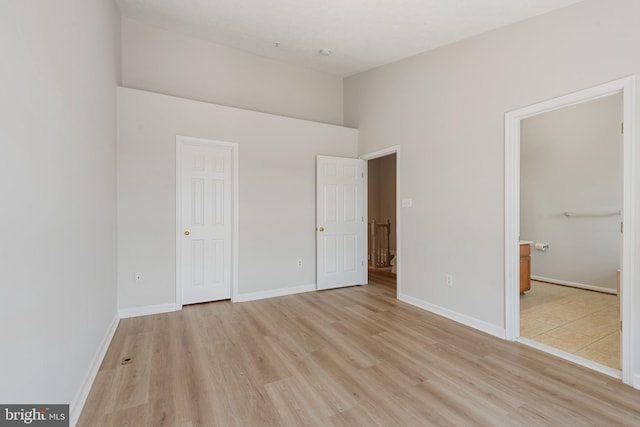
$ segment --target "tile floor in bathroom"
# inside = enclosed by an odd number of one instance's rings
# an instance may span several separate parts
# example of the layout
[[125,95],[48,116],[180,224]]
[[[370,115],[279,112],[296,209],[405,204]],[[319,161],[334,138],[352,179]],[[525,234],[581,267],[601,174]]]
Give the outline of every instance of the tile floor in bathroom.
[[531,281],[532,287],[520,300],[520,336],[588,359],[615,369],[620,369],[620,317],[618,296],[541,282]]

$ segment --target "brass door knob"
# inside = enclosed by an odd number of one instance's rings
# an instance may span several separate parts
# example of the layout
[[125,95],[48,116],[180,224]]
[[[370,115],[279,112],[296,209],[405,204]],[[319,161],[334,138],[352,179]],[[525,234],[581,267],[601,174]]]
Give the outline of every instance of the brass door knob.
[[318,231],[321,232],[325,231],[324,230],[324,227],[319,227]]
[[190,231],[189,230],[185,230],[184,233],[185,237],[186,236],[190,235]]

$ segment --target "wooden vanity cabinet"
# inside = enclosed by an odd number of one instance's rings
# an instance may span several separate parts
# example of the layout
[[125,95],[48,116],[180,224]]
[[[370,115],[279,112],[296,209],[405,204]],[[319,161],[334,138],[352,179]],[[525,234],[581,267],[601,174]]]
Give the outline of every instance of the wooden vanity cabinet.
[[531,244],[520,244],[520,294],[523,294],[531,289]]

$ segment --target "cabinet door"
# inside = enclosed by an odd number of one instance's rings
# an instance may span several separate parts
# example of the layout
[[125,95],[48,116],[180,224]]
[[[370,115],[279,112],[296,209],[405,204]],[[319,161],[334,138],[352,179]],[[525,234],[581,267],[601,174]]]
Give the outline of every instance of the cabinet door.
[[530,245],[520,245],[520,293],[523,294],[524,292],[529,291],[531,287],[530,280],[531,273],[530,258],[531,260],[530,251]]

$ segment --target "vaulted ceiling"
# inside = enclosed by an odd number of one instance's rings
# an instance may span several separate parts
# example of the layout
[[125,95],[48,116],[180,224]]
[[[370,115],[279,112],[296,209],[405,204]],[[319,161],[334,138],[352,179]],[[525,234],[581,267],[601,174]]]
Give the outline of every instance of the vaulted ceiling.
[[[503,26],[579,2],[581,0],[117,0],[121,13],[125,16],[166,29],[268,57],[338,75],[348,76]],[[320,54],[320,50],[329,50],[329,55]]]

